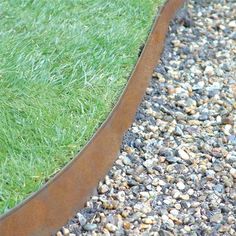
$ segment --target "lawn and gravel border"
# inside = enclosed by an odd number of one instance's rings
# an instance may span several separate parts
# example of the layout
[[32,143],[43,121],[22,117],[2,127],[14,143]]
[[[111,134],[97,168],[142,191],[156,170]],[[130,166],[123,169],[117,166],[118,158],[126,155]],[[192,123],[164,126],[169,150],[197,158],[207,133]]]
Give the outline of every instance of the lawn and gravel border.
[[55,236],[76,235],[159,235],[166,236],[189,235],[195,236],[206,235],[236,235],[236,102],[236,86],[235,82],[236,62],[235,58],[236,26],[236,2],[231,0],[198,1],[190,0],[178,13],[174,21],[170,24],[164,50],[161,59],[154,72],[145,96],[137,112],[135,120],[124,137],[119,156],[111,169],[104,179],[98,185],[97,194],[93,195],[85,205],[61,230],[57,232]]
[[120,94],[137,59],[140,46],[145,40],[160,1],[149,0],[145,2],[133,0],[128,3],[124,1],[118,1],[114,2],[98,0],[94,1],[65,1],[58,0],[53,2],[39,1],[4,1],[0,3],[1,26],[0,37],[0,51],[2,55],[0,65],[0,93],[1,97],[0,108],[0,148],[0,213],[6,211],[37,189],[54,173],[67,163],[89,139],[107,115]]

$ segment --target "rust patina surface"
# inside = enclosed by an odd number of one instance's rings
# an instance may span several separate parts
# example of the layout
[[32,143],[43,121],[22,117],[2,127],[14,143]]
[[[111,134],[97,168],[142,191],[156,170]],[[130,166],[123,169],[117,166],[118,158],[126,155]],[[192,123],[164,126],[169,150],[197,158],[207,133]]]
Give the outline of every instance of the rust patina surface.
[[153,70],[159,59],[164,46],[165,37],[167,32],[170,21],[178,9],[184,2],[184,0],[169,0],[165,4],[155,22],[152,29],[143,51],[135,67],[124,92],[111,114],[91,140],[77,156],[48,183],[41,189],[21,204],[4,215],[0,219],[0,236],[48,236],[54,233],[71,217],[80,209],[83,208],[84,204],[98,183],[105,175],[111,167],[117,156],[124,132],[128,129],[132,122],[138,106],[140,103],[144,94]]

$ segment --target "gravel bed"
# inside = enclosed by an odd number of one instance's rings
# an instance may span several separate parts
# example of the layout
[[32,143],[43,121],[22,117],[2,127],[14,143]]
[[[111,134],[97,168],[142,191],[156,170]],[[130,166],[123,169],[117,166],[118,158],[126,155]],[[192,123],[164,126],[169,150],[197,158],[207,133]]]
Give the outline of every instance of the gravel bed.
[[72,236],[81,235],[158,235],[162,236],[185,235],[236,235],[236,86],[236,1],[211,0],[197,0],[188,2],[172,23],[161,62],[155,70],[152,80],[137,114],[135,121],[125,136],[119,157],[104,181],[99,184],[97,196],[93,196],[87,203],[85,208],[81,211],[64,227],[56,234],[57,236],[68,235]]

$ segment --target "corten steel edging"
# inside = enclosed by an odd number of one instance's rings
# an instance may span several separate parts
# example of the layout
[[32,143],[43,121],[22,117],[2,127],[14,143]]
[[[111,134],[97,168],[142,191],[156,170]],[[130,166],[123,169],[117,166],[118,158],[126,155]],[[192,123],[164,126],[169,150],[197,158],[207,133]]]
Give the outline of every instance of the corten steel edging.
[[128,129],[132,122],[137,108],[140,103],[151,76],[154,67],[159,59],[164,46],[164,42],[170,21],[175,14],[177,10],[184,2],[184,0],[168,0],[162,9],[160,14],[155,22],[144,49],[129,80],[124,92],[115,108],[99,130],[96,133],[91,140],[76,157],[76,158],[61,171],[48,183],[43,188],[19,205],[0,218],[0,236],[48,236],[54,233],[59,228],[82,207],[98,183],[105,175],[112,165],[117,156],[120,146],[123,134]]

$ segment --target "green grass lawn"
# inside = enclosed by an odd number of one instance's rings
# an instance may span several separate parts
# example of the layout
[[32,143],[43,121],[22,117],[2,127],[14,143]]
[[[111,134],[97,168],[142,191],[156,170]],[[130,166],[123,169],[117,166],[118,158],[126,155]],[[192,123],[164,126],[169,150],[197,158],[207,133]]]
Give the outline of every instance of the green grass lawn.
[[161,4],[161,0],[111,0],[2,0],[0,6],[0,131],[0,213],[5,212],[37,189],[52,175],[68,162],[82,147],[88,140],[108,114],[120,94],[137,59],[140,45],[145,42],[158,6]]

